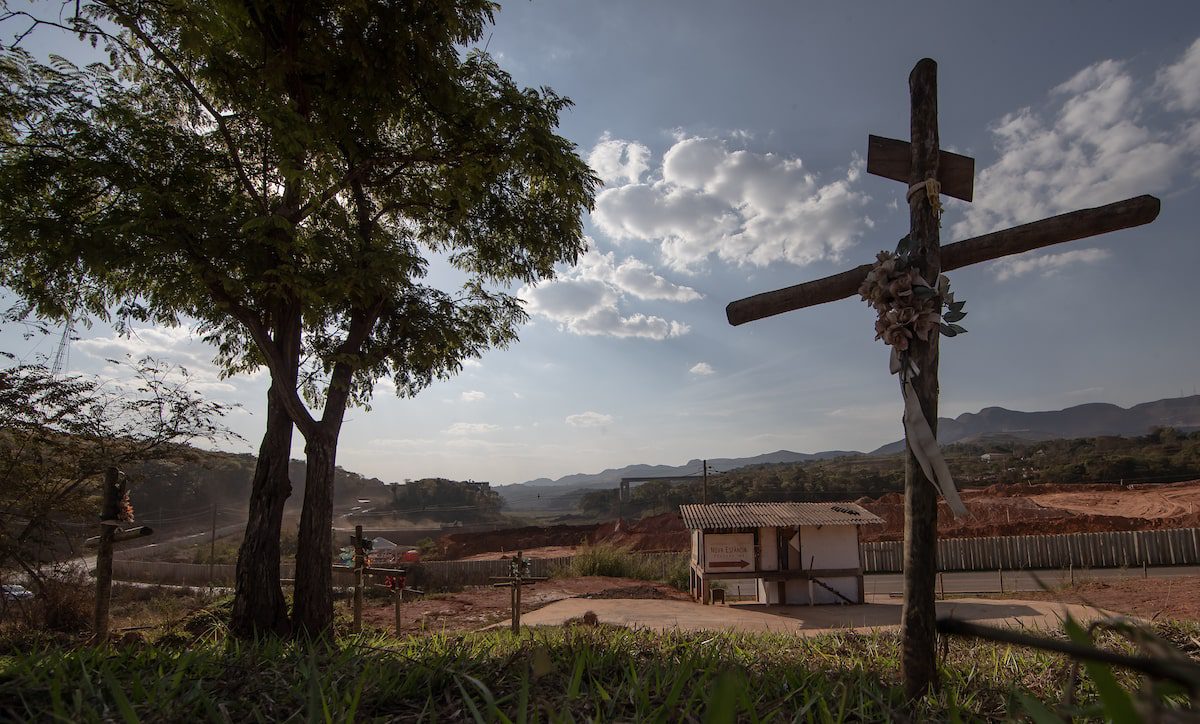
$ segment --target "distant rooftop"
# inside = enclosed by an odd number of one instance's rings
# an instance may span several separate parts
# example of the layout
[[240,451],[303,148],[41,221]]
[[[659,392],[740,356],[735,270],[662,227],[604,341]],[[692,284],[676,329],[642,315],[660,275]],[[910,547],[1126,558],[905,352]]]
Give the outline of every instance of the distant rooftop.
[[752,527],[767,527],[883,524],[884,520],[855,503],[791,502],[766,502],[762,503],[726,503],[681,505],[680,510],[685,526],[691,530],[722,530]]

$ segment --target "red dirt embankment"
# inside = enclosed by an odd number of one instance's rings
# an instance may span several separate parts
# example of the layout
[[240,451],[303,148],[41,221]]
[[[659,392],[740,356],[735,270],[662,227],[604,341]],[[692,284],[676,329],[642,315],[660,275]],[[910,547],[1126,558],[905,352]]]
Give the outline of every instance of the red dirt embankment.
[[[1190,482],[1122,487],[1115,484],[1081,484],[995,485],[985,488],[962,491],[969,515],[961,520],[955,519],[943,503],[939,503],[939,537],[973,537],[1200,527],[1200,480]],[[610,544],[640,551],[659,550],[688,550],[689,536],[678,515],[668,513],[622,524],[618,529],[615,520],[599,524],[520,528],[486,533],[456,533],[445,535],[437,541],[442,559],[459,559],[487,553],[552,548],[541,556],[568,555],[570,548],[582,545]],[[903,495],[893,492],[874,500],[865,498],[855,501],[885,520],[885,524],[862,527],[862,541],[901,540],[903,532]]]
[[679,515],[669,513],[650,517],[634,522],[625,521],[618,527],[617,521],[586,525],[561,525],[542,527],[527,527],[480,533],[452,533],[443,536],[436,541],[440,558],[460,559],[490,552],[510,552],[540,548],[607,544],[639,551],[687,550],[688,534]]
[[[1163,529],[1200,526],[1200,480],[1166,485],[1145,485],[1124,487],[1113,484],[1063,485],[1049,484],[1027,485],[995,485],[980,489],[962,491],[969,515],[961,520],[954,518],[943,502],[939,502],[939,538],[1056,534],[1083,532]],[[876,500],[862,499],[857,502],[884,519],[885,525],[863,526],[862,541],[899,540],[903,534],[903,494],[891,493]]]

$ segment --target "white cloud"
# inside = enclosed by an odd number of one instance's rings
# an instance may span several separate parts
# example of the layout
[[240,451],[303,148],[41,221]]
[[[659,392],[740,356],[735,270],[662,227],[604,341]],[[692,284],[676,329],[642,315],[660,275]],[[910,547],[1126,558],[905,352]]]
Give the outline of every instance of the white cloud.
[[501,429],[499,425],[484,423],[474,423],[458,422],[453,424],[443,432],[452,435],[469,435],[487,433]]
[[1003,281],[1032,273],[1039,273],[1043,276],[1051,276],[1066,268],[1087,264],[1093,264],[1108,259],[1111,255],[1107,250],[1098,248],[1087,248],[1049,254],[1024,254],[1008,259],[999,260],[991,265],[998,281]]
[[368,447],[372,448],[395,449],[427,449],[436,445],[437,441],[430,439],[394,438],[373,438],[367,441]]
[[1168,110],[1195,111],[1200,108],[1200,39],[1196,39],[1185,52],[1178,62],[1159,70],[1156,77],[1156,89],[1163,95],[1165,105]]
[[715,372],[714,368],[706,362],[698,362],[688,370],[691,374],[699,376],[706,376],[714,374]]
[[614,239],[659,242],[663,258],[673,269],[692,269],[713,254],[726,261],[764,266],[778,260],[804,265],[822,259],[837,259],[873,222],[862,213],[868,197],[854,188],[864,167],[861,159],[855,156],[844,177],[825,183],[804,168],[800,159],[729,149],[723,139],[681,136],[665,154],[656,180],[609,187],[598,194],[593,218],[601,230]]
[[605,184],[613,184],[623,180],[629,183],[638,183],[641,177],[649,168],[650,150],[645,146],[635,142],[613,139],[606,132],[592,149],[588,157],[588,163]]
[[474,402],[486,399],[486,393],[475,390],[469,390],[461,393],[460,397],[463,402]]
[[608,425],[612,423],[614,418],[610,415],[598,413],[593,411],[587,411],[582,413],[567,416],[564,421],[570,426],[583,428],[594,427],[600,427]]
[[1108,203],[1141,194],[1165,191],[1188,162],[1187,152],[1200,150],[1200,132],[1195,143],[1187,143],[1188,129],[1172,128],[1155,105],[1157,98],[1182,109],[1200,101],[1197,75],[1200,71],[1200,48],[1195,43],[1181,62],[1159,71],[1157,90],[1135,78],[1122,61],[1106,60],[1088,66],[1051,91],[1046,106],[1037,110],[1027,107],[1002,117],[991,129],[999,159],[979,173],[974,203],[965,207],[965,217],[953,226],[952,233],[958,239],[1076,209]]
[[529,312],[556,321],[560,327],[576,334],[650,338],[659,340],[686,334],[690,328],[683,323],[641,313],[621,314],[622,301],[629,297],[646,300],[686,302],[702,298],[702,294],[690,287],[674,284],[654,272],[650,266],[630,256],[618,264],[612,252],[605,254],[589,250],[574,268],[557,278],[532,287],[524,287],[519,292]]
[[[131,329],[129,334],[87,338],[73,342],[70,349],[98,360],[121,359],[127,356],[135,360],[148,356],[158,361],[185,368],[188,372],[187,386],[198,392],[212,394],[236,392],[237,387],[232,380],[223,379],[219,368],[212,363],[213,349],[201,341],[193,326],[180,325],[174,327],[162,326]],[[105,376],[127,376],[128,371],[109,366],[105,368]],[[240,374],[238,379],[250,379],[265,373],[261,370],[251,374]],[[170,378],[182,382],[183,376],[177,372]]]

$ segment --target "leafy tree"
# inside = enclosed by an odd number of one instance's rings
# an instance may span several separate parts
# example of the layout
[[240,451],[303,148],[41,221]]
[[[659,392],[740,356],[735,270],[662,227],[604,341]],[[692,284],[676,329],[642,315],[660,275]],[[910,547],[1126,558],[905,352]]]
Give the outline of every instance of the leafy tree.
[[[68,25],[107,50],[109,62],[80,68],[62,61],[40,62],[19,48],[8,50],[1,68],[6,84],[0,190],[0,253],[18,261],[0,280],[51,312],[85,278],[98,291],[79,303],[100,314],[116,303],[124,316],[163,321],[185,314],[198,318],[230,374],[264,365],[272,375],[266,451],[282,449],[285,416],[304,437],[307,462],[292,624],[314,636],[328,631],[332,620],[330,531],[337,442],[347,405],[368,402],[376,380],[387,375],[404,396],[458,370],[463,360],[513,342],[525,315],[509,285],[552,277],[556,263],[573,263],[584,247],[579,213],[590,206],[597,180],[555,128],[567,101],[548,90],[521,89],[487,54],[464,51],[493,19],[493,4],[476,0],[278,2],[273,0],[126,2],[88,3]],[[279,539],[274,504],[287,494],[280,484],[255,486],[247,540]],[[449,292],[422,282],[432,261],[456,269],[462,284]],[[266,547],[243,547],[238,567],[269,572]],[[270,610],[248,606],[260,620],[245,628],[279,630]],[[266,595],[257,589],[239,573],[238,597]],[[44,292],[49,277],[61,294]]]
[[230,436],[220,422],[228,407],[206,400],[189,388],[188,371],[147,358],[124,366],[132,367],[134,385],[121,385],[86,376],[55,377],[43,366],[20,365],[0,369],[0,478],[5,482],[0,488],[0,571],[15,563],[40,587],[42,578],[35,550],[43,545],[62,554],[61,542],[73,539],[68,530],[77,528],[81,520],[94,520],[98,507],[96,496],[103,471],[112,465],[124,469],[147,462],[187,458],[186,443],[202,440],[216,441]]

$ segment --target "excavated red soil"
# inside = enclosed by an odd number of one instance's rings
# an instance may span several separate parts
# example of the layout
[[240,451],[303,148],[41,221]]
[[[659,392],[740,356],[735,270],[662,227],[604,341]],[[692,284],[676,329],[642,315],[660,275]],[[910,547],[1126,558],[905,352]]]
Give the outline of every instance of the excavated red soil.
[[577,546],[607,544],[639,551],[663,551],[686,550],[688,546],[688,534],[679,515],[669,513],[645,518],[637,522],[623,521],[619,526],[617,521],[586,525],[561,525],[542,527],[527,527],[480,533],[450,533],[436,540],[440,558],[447,559],[479,558],[481,554],[551,548],[566,550]]
[[[975,537],[1200,527],[1200,480],[1166,485],[1146,485],[1130,486],[1090,484],[1086,485],[995,485],[980,489],[962,491],[969,514],[965,519],[955,519],[943,502],[939,503],[939,537]],[[863,526],[862,541],[900,540],[903,533],[903,495],[893,492],[876,500],[863,499],[856,501],[885,520],[885,525]]]
[[[1200,527],[1200,480],[1180,483],[1130,486],[1092,484],[1080,485],[1000,485],[962,491],[969,517],[956,520],[943,503],[939,504],[939,537],[975,537]],[[689,536],[678,515],[668,513],[618,525],[614,520],[599,524],[519,528],[485,533],[456,533],[445,535],[437,541],[441,558],[451,559],[496,557],[499,553],[545,549],[538,557],[568,555],[576,546],[608,544],[640,551],[688,550]],[[865,498],[855,501],[885,520],[885,524],[862,527],[861,541],[901,540],[903,533],[903,495],[894,492],[873,500]]]

